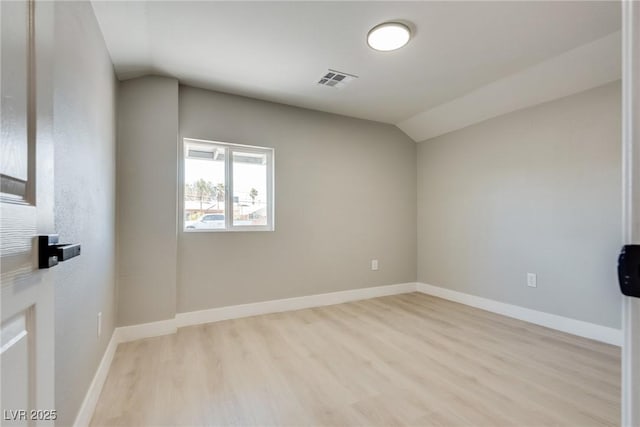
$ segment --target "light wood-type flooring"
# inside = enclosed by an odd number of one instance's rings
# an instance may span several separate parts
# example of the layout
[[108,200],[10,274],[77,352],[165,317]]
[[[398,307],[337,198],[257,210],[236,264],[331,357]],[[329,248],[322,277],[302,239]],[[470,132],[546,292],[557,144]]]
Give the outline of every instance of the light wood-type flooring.
[[620,399],[620,349],[430,296],[412,293],[310,309],[265,315],[182,328],[176,334],[119,345],[91,424],[97,426],[205,425],[302,426],[607,426],[619,425]]

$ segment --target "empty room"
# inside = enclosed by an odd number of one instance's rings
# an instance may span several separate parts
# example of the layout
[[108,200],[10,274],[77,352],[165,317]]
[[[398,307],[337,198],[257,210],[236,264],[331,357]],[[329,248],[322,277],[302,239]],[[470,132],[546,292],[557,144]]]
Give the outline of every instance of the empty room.
[[10,426],[640,426],[640,1],[120,1],[0,0],[1,63],[0,242],[1,277],[0,424]]

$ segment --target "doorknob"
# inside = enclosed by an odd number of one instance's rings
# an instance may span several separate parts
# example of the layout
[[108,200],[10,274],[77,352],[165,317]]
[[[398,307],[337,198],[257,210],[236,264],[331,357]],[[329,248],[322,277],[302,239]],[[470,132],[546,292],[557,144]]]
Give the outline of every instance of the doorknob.
[[80,255],[81,249],[80,244],[59,244],[59,237],[56,233],[49,235],[42,235],[38,236],[38,263],[40,269],[50,268],[58,264],[58,263]]

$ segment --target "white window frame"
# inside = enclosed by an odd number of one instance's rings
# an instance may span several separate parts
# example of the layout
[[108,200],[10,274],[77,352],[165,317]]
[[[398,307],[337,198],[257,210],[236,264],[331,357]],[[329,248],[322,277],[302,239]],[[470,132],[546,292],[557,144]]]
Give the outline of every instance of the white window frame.
[[[182,179],[183,188],[182,199],[182,228],[183,232],[193,233],[204,232],[227,232],[250,231],[275,231],[275,209],[274,166],[274,149],[270,147],[265,147],[239,144],[217,141],[188,138],[183,138]],[[225,229],[187,229],[185,226],[185,201],[184,188],[186,173],[186,160],[188,157],[188,149],[190,144],[209,145],[224,148],[225,158]],[[266,155],[267,177],[267,225],[233,225],[233,152],[261,154]]]

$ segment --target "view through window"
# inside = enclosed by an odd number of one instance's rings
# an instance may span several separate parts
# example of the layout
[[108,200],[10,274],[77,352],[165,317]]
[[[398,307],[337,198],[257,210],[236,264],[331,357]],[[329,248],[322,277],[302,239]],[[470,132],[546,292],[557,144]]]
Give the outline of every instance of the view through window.
[[184,184],[184,230],[189,231],[201,231],[273,230],[273,149],[267,148],[185,139]]

